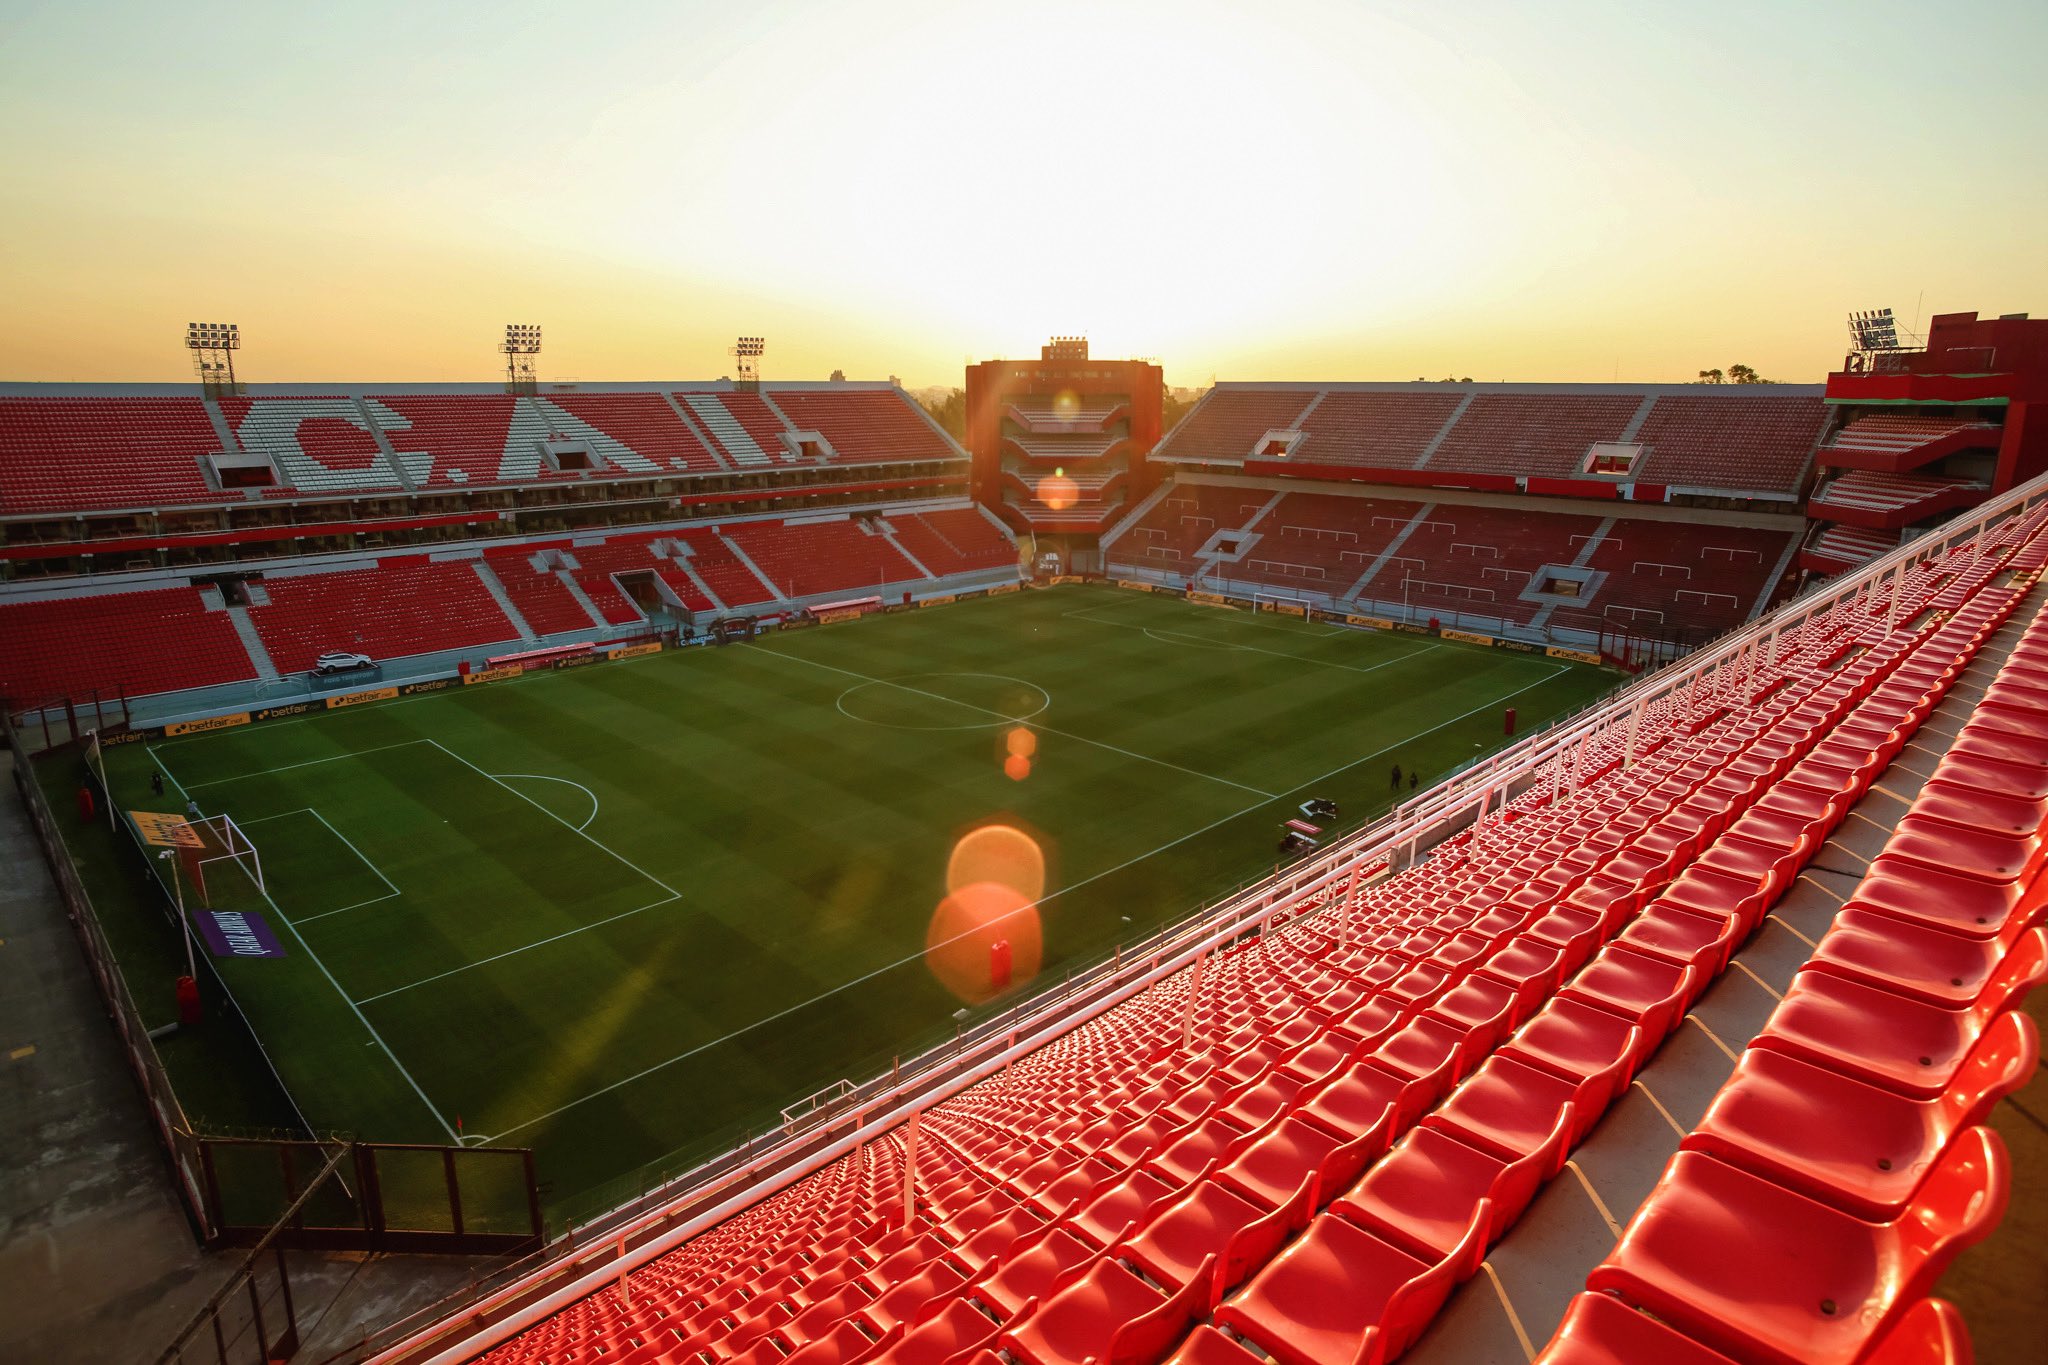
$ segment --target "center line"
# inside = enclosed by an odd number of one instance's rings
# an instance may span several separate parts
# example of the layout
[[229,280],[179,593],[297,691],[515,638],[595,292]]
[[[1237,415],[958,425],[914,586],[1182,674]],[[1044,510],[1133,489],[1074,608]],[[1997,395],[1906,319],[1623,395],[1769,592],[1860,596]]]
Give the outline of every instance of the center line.
[[[1218,776],[1198,771],[1169,761],[1138,753],[1101,741],[1063,731],[1031,721],[1015,721],[1037,731],[1097,747],[1136,760],[1169,768],[1190,776],[1233,787],[1270,800],[1275,799],[1277,794]],[[858,679],[868,684],[888,687],[929,699],[948,703],[972,711],[1006,720],[1017,719],[1004,713],[889,680],[871,676],[803,656],[751,644],[749,648]]]

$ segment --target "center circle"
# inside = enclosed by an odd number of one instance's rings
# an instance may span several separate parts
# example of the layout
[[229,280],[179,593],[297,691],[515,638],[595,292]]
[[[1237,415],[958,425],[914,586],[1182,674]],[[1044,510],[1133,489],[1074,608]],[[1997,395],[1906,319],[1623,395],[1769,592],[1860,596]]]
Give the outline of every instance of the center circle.
[[[835,707],[848,718],[888,728],[929,731],[969,730],[1013,725],[1032,719],[1050,707],[1050,696],[1042,687],[1005,675],[965,672],[914,673],[860,683],[841,692]],[[965,712],[986,713],[983,718],[949,721]]]

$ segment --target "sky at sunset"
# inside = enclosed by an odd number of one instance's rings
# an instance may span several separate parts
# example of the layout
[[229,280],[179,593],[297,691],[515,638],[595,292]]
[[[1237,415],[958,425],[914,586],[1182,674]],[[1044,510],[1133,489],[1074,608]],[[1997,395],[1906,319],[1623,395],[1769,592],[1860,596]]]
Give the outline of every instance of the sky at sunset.
[[728,373],[736,333],[767,335],[766,378],[899,377],[912,386],[960,382],[963,360],[1025,354],[1051,333],[1086,332],[1098,355],[1157,357],[1175,386],[1227,379],[1678,380],[1733,361],[1809,383],[1840,361],[1847,310],[2048,312],[2048,3],[1861,3],[1170,3],[518,3],[155,4],[0,0],[1,379],[182,380],[187,320],[238,321],[244,378],[259,381],[490,379],[504,322],[544,325],[543,379],[705,378]]

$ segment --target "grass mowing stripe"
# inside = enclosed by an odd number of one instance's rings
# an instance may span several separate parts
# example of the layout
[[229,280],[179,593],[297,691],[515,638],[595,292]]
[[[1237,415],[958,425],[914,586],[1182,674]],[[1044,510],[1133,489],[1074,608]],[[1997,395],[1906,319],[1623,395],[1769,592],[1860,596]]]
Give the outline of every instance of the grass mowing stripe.
[[[388,1044],[342,987],[293,922],[263,888],[257,889],[277,917],[291,932],[303,951],[351,1010],[392,1066],[404,1079],[452,1142],[460,1145],[464,1141],[397,1057]],[[151,754],[153,759],[190,802],[190,794],[162,762],[161,757]]]
[[1212,782],[1235,787],[1270,800],[1275,795],[1254,787],[1100,741],[1047,726],[1030,719],[1018,719],[988,708],[977,706],[886,679],[879,678],[803,656],[772,649],[750,642],[748,648],[764,653],[800,662],[862,680],[866,684],[884,686],[1006,720],[1049,734],[1086,744],[1150,764],[1161,766]]

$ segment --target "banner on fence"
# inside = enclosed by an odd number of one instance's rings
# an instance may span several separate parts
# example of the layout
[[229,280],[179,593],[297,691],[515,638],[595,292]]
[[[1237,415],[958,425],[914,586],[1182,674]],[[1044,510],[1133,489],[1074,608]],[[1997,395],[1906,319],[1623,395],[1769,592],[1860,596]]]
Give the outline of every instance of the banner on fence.
[[398,687],[390,686],[353,694],[325,698],[326,709],[337,709],[377,701],[396,698],[399,694]]
[[1391,630],[1395,628],[1395,624],[1391,619],[1372,616],[1354,615],[1348,615],[1343,618],[1348,624],[1382,630]]
[[1602,657],[1597,653],[1558,646],[1550,646],[1545,651],[1547,657],[1565,659],[1597,665],[1603,662]]
[[860,607],[844,607],[818,612],[815,618],[819,624],[831,624],[860,619],[865,613],[865,609]]
[[1494,644],[1495,637],[1488,635],[1451,629],[1444,629],[1439,632],[1442,638],[1481,645],[1490,646]]
[[1496,637],[1493,642],[1495,647],[1519,652],[1534,653],[1538,651],[1539,646],[1522,641]]
[[661,652],[662,646],[658,643],[645,643],[612,647],[605,652],[605,658],[612,660],[619,660],[645,656]]
[[1238,609],[1240,604],[1229,598],[1218,594],[1191,590],[1186,595],[1186,600],[1201,604]]
[[1305,604],[1284,602],[1266,602],[1265,607],[1268,611],[1298,617],[1305,619],[1309,616],[1309,608]]
[[515,664],[473,671],[464,676],[462,681],[465,686],[516,678],[522,675],[524,670],[523,666]]
[[983,595],[992,596],[1018,592],[1023,586],[1019,583],[1008,583],[994,586],[987,589]]
[[142,841],[154,847],[169,848],[198,848],[203,846],[203,840],[186,815],[132,810],[128,813]]
[[922,599],[919,603],[920,608],[950,604],[957,600],[957,596],[952,594],[945,594]]
[[458,686],[462,680],[458,677],[442,677],[414,683],[401,684],[399,690],[401,695],[408,696],[445,690]]
[[166,737],[225,729],[250,724],[253,718],[250,712],[246,711],[186,721],[171,722],[164,725],[163,732]]

